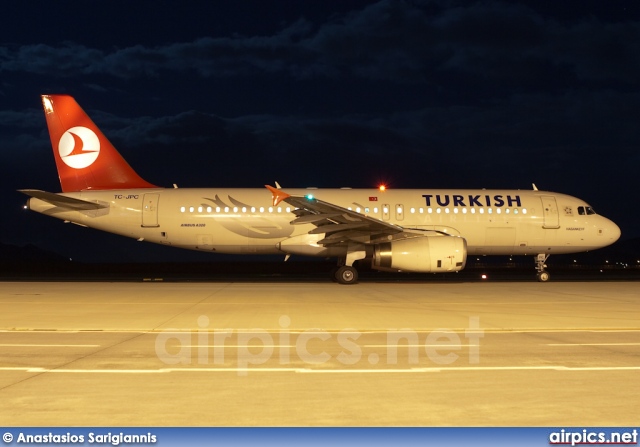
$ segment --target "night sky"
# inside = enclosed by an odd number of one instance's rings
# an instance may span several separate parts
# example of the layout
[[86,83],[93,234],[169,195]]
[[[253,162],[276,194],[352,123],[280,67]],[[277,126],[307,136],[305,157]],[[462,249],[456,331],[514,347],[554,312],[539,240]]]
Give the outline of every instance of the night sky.
[[284,187],[373,187],[384,181],[392,188],[485,188],[530,189],[532,181],[541,189],[576,195],[621,226],[623,239],[640,237],[640,1],[576,1],[235,1],[227,2],[100,1],[14,2],[4,3],[0,24],[0,138],[1,188],[0,243],[20,245],[33,244],[79,260],[99,261],[132,260],[210,259],[207,255],[145,244],[72,225],[21,209],[27,197],[15,191],[25,187],[60,192],[39,94],[71,93],[140,175],[151,183],[169,187],[261,187],[276,180]]

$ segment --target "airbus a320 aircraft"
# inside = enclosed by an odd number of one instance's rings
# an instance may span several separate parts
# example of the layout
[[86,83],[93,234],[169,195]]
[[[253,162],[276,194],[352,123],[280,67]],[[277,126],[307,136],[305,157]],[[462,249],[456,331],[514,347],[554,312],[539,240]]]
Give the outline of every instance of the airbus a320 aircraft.
[[538,280],[549,280],[545,263],[549,255],[588,251],[612,244],[620,237],[620,230],[615,223],[599,215],[583,200],[563,194],[534,190],[438,190],[326,189],[280,189],[279,185],[256,189],[206,189],[162,188],[149,183],[138,176],[72,97],[65,95],[42,95],[42,101],[63,193],[54,193],[30,189],[21,191],[31,197],[26,208],[69,222],[137,239],[180,248],[220,253],[301,255],[339,258],[333,279],[342,284],[356,284],[358,276],[354,261],[368,259],[377,270],[416,272],[453,272],[463,270],[468,255],[534,255]]

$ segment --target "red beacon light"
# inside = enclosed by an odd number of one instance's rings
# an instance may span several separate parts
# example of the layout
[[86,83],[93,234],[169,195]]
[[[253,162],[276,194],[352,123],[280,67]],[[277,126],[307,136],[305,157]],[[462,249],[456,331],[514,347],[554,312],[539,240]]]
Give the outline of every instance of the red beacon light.
[[378,189],[380,190],[378,191],[384,192],[386,190],[386,186],[383,184],[381,184]]

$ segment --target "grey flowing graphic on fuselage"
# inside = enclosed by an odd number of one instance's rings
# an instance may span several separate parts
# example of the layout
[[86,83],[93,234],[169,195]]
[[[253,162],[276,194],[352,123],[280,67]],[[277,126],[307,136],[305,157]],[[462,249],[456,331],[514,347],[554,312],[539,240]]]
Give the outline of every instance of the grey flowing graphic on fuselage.
[[[263,215],[248,211],[257,208],[228,196],[231,205],[227,204],[217,194],[214,199],[205,197],[203,199],[210,201],[222,210],[228,210],[219,218],[215,218],[216,222],[226,229],[238,235],[253,238],[264,239],[288,237],[293,233],[294,227],[287,223],[283,226]],[[209,206],[209,203],[202,203],[204,207]],[[243,208],[247,211],[241,212]],[[233,211],[235,207],[238,211]]]

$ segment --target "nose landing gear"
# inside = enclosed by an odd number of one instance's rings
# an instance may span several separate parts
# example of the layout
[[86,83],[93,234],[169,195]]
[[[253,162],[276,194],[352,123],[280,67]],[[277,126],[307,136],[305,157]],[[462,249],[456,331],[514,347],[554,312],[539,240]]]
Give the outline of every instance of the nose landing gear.
[[550,278],[550,274],[544,269],[548,266],[545,263],[547,259],[548,259],[550,255],[542,253],[544,254],[538,254],[536,258],[536,265],[537,277],[538,281],[543,282],[547,282]]

